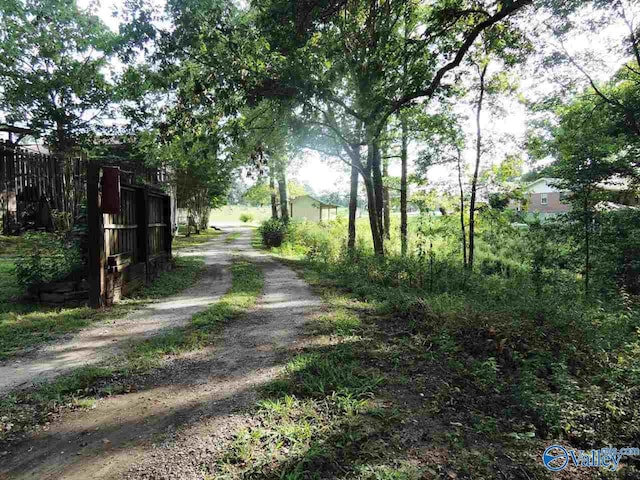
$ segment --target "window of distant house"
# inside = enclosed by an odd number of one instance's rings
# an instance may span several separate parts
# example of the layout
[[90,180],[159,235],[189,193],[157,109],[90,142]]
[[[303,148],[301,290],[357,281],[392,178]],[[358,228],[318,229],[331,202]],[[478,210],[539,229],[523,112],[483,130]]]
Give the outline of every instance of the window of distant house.
[[543,205],[547,205],[548,203],[548,197],[547,193],[541,193],[541,204]]

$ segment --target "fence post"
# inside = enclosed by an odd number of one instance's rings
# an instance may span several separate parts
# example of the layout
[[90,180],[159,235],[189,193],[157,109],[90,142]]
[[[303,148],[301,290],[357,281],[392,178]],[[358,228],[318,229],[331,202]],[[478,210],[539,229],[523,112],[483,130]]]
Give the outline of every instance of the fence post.
[[173,225],[172,212],[171,199],[170,195],[164,198],[163,205],[163,215],[164,219],[163,222],[166,226],[164,229],[164,249],[169,260],[172,256]]
[[102,217],[99,202],[99,181],[100,165],[95,162],[90,162],[87,166],[87,211],[88,233],[88,272],[89,294],[89,303],[92,308],[100,308],[104,303],[103,293],[104,275],[104,237]]
[[138,252],[139,256],[136,260],[136,262],[145,262],[145,282],[149,277],[149,254],[148,231],[148,225],[149,221],[148,212],[148,192],[146,187],[136,189],[136,219],[138,227],[137,232]]

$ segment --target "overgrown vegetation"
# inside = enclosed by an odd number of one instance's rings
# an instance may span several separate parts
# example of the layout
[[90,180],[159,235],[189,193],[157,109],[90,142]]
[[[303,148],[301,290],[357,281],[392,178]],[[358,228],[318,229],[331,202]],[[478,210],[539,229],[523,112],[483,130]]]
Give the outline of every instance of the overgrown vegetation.
[[124,355],[110,359],[100,364],[80,368],[51,382],[27,390],[14,392],[0,398],[0,441],[9,442],[14,438],[32,430],[38,431],[51,416],[65,409],[83,407],[90,404],[94,397],[125,393],[131,390],[131,378],[135,375],[143,375],[159,365],[166,356],[201,348],[213,342],[223,323],[236,319],[254,304],[263,287],[263,274],[257,266],[244,260],[236,259],[231,268],[233,279],[231,289],[216,303],[192,317],[190,324],[182,328],[176,328],[146,340],[132,344]]
[[16,236],[12,236],[0,235],[0,256],[4,256],[13,255],[17,252],[18,246],[20,242],[20,237]]
[[[580,242],[574,243],[570,223],[533,224],[528,231],[515,229],[498,217],[481,214],[476,271],[472,273],[463,268],[455,222],[445,217],[422,217],[411,225],[416,238],[409,257],[399,256],[399,243],[387,242],[392,247],[385,258],[373,255],[372,247],[363,242],[352,254],[346,248],[344,226],[337,222],[326,224],[290,224],[285,243],[276,251],[288,258],[304,258],[305,268],[321,281],[336,286],[375,306],[384,319],[378,324],[383,331],[400,332],[384,348],[397,352],[397,367],[408,361],[418,379],[434,369],[442,372],[431,386],[416,385],[415,395],[422,388],[432,419],[451,419],[462,424],[457,435],[467,439],[466,430],[486,435],[495,446],[511,437],[516,450],[537,447],[552,440],[584,449],[613,443],[634,444],[640,434],[637,408],[640,376],[640,310],[637,298],[629,294],[624,274],[634,267],[624,255],[631,238],[638,238],[638,220],[628,222],[629,212],[603,215],[594,240],[593,277],[599,280],[586,298],[576,254]],[[401,383],[403,372],[395,369],[388,376]],[[630,466],[621,478],[632,478],[636,471]],[[616,232],[619,242],[611,242],[611,232]],[[362,349],[371,354],[371,346],[361,345]]]
[[289,229],[288,224],[282,220],[277,218],[273,218],[263,222],[259,228],[259,232],[261,236],[263,244],[269,248],[281,246]]
[[42,283],[61,280],[81,268],[82,262],[79,246],[77,241],[63,234],[37,233],[27,233],[22,237],[15,262],[16,268],[16,278],[21,286],[25,288],[36,286]]

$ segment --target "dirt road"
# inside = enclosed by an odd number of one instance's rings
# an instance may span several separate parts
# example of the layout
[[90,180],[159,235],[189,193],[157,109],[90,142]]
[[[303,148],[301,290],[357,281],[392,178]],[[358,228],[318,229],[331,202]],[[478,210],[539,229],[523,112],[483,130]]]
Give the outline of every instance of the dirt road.
[[[0,459],[0,478],[21,479],[104,479],[108,478],[199,479],[205,478],[200,466],[215,455],[221,441],[245,420],[242,412],[255,403],[256,388],[274,378],[287,356],[301,345],[303,323],[320,309],[320,301],[292,270],[250,247],[250,231],[244,230],[242,236],[230,246],[260,266],[265,276],[264,294],[253,309],[242,319],[226,327],[217,343],[208,349],[174,358],[161,369],[138,384],[135,392],[100,400],[95,409],[67,413],[49,429],[22,442]],[[226,262],[226,252],[218,255],[221,262]],[[212,250],[223,249],[222,242],[218,242]],[[222,266],[221,275],[228,282],[226,270]]]

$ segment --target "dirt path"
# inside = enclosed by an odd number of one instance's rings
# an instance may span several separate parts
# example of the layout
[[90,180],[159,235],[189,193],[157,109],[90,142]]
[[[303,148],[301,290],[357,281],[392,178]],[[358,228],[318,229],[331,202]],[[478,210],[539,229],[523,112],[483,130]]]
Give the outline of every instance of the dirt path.
[[250,248],[248,235],[244,235],[231,245],[261,267],[265,275],[265,291],[256,306],[245,318],[227,326],[214,347],[174,359],[138,386],[135,392],[98,401],[96,409],[68,413],[48,430],[24,441],[5,456],[5,465],[0,466],[0,478],[23,479],[101,479],[105,478],[156,479],[203,479],[203,473],[200,468],[218,450],[221,440],[245,420],[241,412],[255,403],[257,387],[273,379],[290,353],[301,346],[303,325],[309,316],[319,311],[321,305],[308,286],[289,268]]
[[206,269],[197,284],[181,293],[158,302],[152,303],[119,319],[103,321],[79,332],[71,337],[50,344],[25,356],[15,357],[0,363],[0,394],[15,388],[22,388],[43,380],[49,380],[65,372],[86,364],[96,363],[118,353],[127,342],[155,335],[161,330],[182,325],[188,322],[194,314],[216,300],[227,291],[230,285],[230,278],[224,271],[230,262],[233,245],[225,243],[221,237],[210,242],[182,251],[179,255],[204,256],[206,265]]

